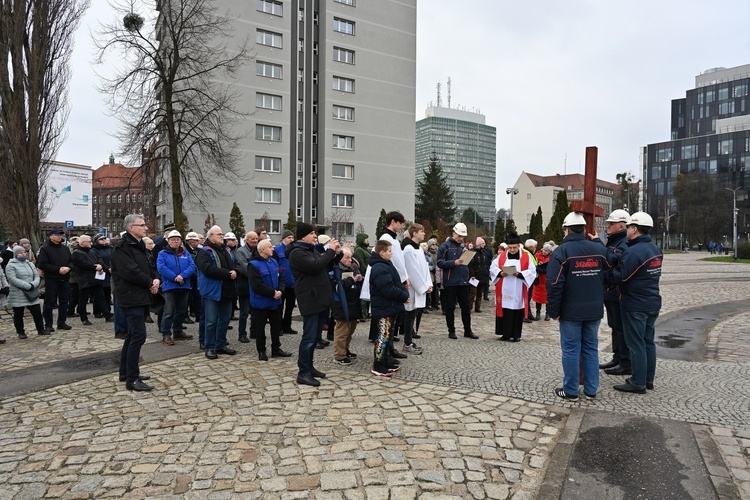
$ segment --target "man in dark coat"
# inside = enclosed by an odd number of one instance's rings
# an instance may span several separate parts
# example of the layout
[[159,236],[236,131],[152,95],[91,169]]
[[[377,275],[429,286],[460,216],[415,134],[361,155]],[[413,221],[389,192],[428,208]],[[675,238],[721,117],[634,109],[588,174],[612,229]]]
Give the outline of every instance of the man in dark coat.
[[152,387],[143,383],[151,377],[139,375],[139,359],[141,347],[145,342],[147,334],[145,321],[153,295],[159,292],[160,280],[153,262],[149,257],[142,239],[147,234],[148,228],[142,216],[134,214],[125,216],[124,223],[126,232],[113,248],[111,269],[116,301],[126,317],[128,328],[128,332],[122,347],[119,372],[120,381],[125,381],[127,390],[150,391]]
[[92,250],[92,238],[87,235],[82,235],[79,240],[79,246],[72,252],[72,259],[78,272],[79,299],[78,308],[83,326],[93,324],[88,320],[87,305],[89,298],[93,299],[96,309],[102,312],[107,322],[113,322],[114,318],[104,296],[103,288],[105,275],[110,271],[109,267],[105,267],[99,254]]
[[330,240],[324,253],[318,253],[314,248],[318,239],[314,228],[309,224],[302,222],[297,225],[296,240],[289,248],[287,254],[289,264],[295,279],[295,289],[299,310],[303,317],[303,333],[299,347],[297,384],[319,386],[320,382],[315,378],[324,378],[325,374],[313,368],[313,354],[317,340],[322,333],[322,327],[326,320],[327,311],[333,304],[333,293],[327,272],[342,259],[341,248],[338,240]]
[[66,324],[68,309],[68,303],[70,295],[70,274],[72,267],[71,253],[62,240],[64,233],[63,229],[54,229],[49,232],[49,237],[39,252],[37,267],[44,272],[45,282],[45,295],[43,313],[45,325],[45,333],[54,333],[52,312],[54,308],[58,308],[57,328],[61,330],[71,330],[70,326]]

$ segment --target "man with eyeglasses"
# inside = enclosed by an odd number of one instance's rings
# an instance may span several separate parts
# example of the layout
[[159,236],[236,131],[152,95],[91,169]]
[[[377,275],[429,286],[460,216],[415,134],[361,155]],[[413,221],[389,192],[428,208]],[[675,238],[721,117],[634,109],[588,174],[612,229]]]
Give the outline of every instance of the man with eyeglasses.
[[152,295],[159,292],[160,280],[153,261],[148,255],[142,239],[146,236],[148,228],[142,215],[129,214],[124,219],[125,232],[112,250],[111,265],[112,279],[116,302],[124,314],[127,321],[128,331],[124,341],[121,354],[119,374],[121,382],[126,382],[126,389],[133,391],[150,391],[153,387],[143,382],[151,377],[140,375],[139,358],[141,348],[145,342],[147,334],[145,321],[148,314]]

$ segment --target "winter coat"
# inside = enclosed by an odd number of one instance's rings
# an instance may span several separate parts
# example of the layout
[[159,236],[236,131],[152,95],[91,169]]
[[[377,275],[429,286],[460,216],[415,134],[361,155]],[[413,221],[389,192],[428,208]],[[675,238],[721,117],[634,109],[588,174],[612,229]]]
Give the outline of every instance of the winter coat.
[[356,246],[353,253],[353,257],[358,263],[360,270],[363,274],[366,272],[368,265],[368,261],[370,253],[368,246],[365,242],[369,237],[366,233],[359,233],[356,237]]
[[223,298],[233,298],[237,296],[237,292],[234,281],[230,276],[231,270],[235,269],[235,264],[233,255],[226,246],[222,245],[209,244],[205,246],[199,251],[195,262],[198,269],[199,290],[202,297],[218,302]]
[[256,252],[253,257],[248,266],[249,280],[249,288],[250,304],[253,309],[272,310],[278,309],[282,303],[282,298],[274,299],[275,291],[285,292],[285,288],[282,271],[280,270],[278,262],[272,258],[265,259]]
[[[621,256],[628,247],[627,231],[625,230],[608,236],[606,246],[606,250],[607,260],[610,268],[616,267],[619,262]],[[616,286],[605,284],[605,300],[619,302],[620,298],[620,294]],[[592,240],[603,245],[605,244],[598,238]]]
[[475,249],[476,252],[474,257],[468,265],[469,275],[480,281],[478,282],[488,283],[490,278],[489,268],[491,263],[491,254],[488,259],[488,252],[484,249],[477,247]]
[[294,288],[294,277],[289,266],[289,262],[286,256],[286,252],[289,247],[282,243],[275,247],[274,249],[279,266],[284,278],[284,282],[285,288]]
[[248,266],[250,262],[256,254],[256,247],[252,247],[245,245],[236,250],[233,254],[235,258],[235,268],[238,274],[236,281],[237,294],[241,297],[249,297],[249,273]]
[[627,242],[628,247],[622,254],[618,265],[605,274],[605,283],[617,285],[620,293],[620,305],[622,311],[635,312],[645,312],[660,311],[662,303],[659,287],[659,283],[662,267],[662,252],[652,241],[650,235],[641,235]]
[[442,277],[442,283],[443,287],[468,285],[469,277],[468,267],[464,265],[456,265],[455,260],[460,259],[463,253],[465,247],[463,243],[456,242],[452,237],[438,247],[437,258],[437,266],[443,270]]
[[6,277],[10,287],[10,291],[8,297],[8,306],[14,308],[30,306],[41,303],[39,298],[29,302],[22,290],[30,290],[39,286],[41,280],[33,263],[12,258],[7,264],[5,271]]
[[102,283],[105,288],[111,288],[111,253],[112,247],[109,245],[94,245],[92,248],[100,257],[106,272],[105,277]]
[[[339,262],[338,267],[340,273],[352,273],[352,277],[341,278],[341,280],[346,300],[347,308],[348,320],[353,321],[362,317],[360,296],[361,290],[361,281],[355,281],[354,277],[361,276],[361,272],[356,267],[348,267]],[[334,294],[334,304],[331,310],[331,314],[334,319],[343,321],[346,319],[344,313],[337,281],[334,274],[336,271],[335,269],[329,273]]]
[[70,280],[70,273],[63,275],[59,274],[60,267],[72,267],[72,257],[70,251],[64,243],[55,244],[48,238],[43,246],[40,248],[37,263],[38,268],[42,270],[46,281],[56,281],[61,282]]
[[374,318],[391,317],[405,311],[404,303],[409,297],[409,292],[400,280],[400,277],[393,263],[384,259],[378,254],[373,251],[369,257],[370,277],[369,275],[370,287],[370,293],[371,313]]
[[[179,247],[176,251],[168,246],[157,255],[157,270],[162,278],[162,292],[168,292],[174,290],[190,290],[190,278],[197,272],[197,268],[191,256],[183,247]],[[184,281],[180,284],[175,281],[176,276],[181,276]]]
[[99,285],[103,285],[103,280],[96,280],[96,264],[102,265],[102,270],[109,271],[109,268],[105,269],[103,263],[99,254],[91,248],[85,248],[80,246],[73,251],[72,259],[77,271],[77,281],[80,289],[90,288]]
[[546,304],[548,300],[547,298],[546,281],[546,274],[549,261],[551,257],[551,253],[546,255],[540,250],[535,255],[537,263],[536,267],[538,282],[533,286],[532,299],[536,304]]
[[588,240],[583,234],[570,233],[553,253],[547,266],[547,312],[550,317],[566,321],[587,321],[600,320],[603,316],[604,287],[603,283],[605,271],[608,267],[604,246]]
[[329,270],[341,260],[343,253],[338,254],[330,248],[323,253],[317,253],[311,244],[300,241],[295,241],[287,249],[287,256],[295,281],[295,293],[300,313],[304,316],[320,313],[333,305],[333,295],[328,275]]
[[151,294],[150,289],[154,279],[160,279],[154,264],[146,250],[145,244],[126,232],[114,246],[112,253],[112,283],[117,305],[122,308],[130,307],[149,306],[151,302]]

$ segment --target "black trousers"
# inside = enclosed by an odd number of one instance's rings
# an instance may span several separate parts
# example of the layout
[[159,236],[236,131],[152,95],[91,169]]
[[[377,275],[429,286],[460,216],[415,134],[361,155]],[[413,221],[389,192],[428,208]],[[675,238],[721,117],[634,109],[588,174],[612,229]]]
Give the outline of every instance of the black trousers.
[[128,332],[123,344],[120,361],[119,372],[120,377],[126,377],[127,382],[134,382],[140,376],[139,367],[139,363],[140,351],[146,340],[147,334],[145,322],[145,318],[148,312],[148,306],[138,306],[136,307],[123,307],[121,308],[126,318],[128,326]]
[[607,325],[611,328],[613,357],[613,361],[626,368],[631,367],[630,352],[625,342],[624,335],[624,330],[620,305],[619,301],[604,300],[607,317]]
[[78,311],[82,322],[88,320],[87,304],[91,296],[96,307],[106,319],[111,315],[111,310],[105,299],[102,284],[98,284],[93,286],[79,289]]
[[447,327],[449,334],[455,334],[454,315],[455,308],[457,302],[461,310],[461,317],[464,329],[464,334],[467,335],[473,333],[471,327],[471,306],[469,302],[470,284],[458,286],[450,286],[444,287],[441,296],[444,307]]
[[[38,333],[43,332],[44,326],[41,308],[40,304],[34,304],[36,305],[25,306],[25,308],[29,310],[32,315],[35,326]],[[25,333],[24,328],[24,307],[13,307],[13,319],[16,332],[18,335]]]
[[283,315],[282,324],[282,331],[287,331],[291,330],[292,319],[293,311],[296,305],[296,295],[293,287],[287,287],[285,290],[282,302]]
[[53,309],[58,308],[58,314],[57,323],[58,327],[66,322],[68,310],[68,303],[70,295],[71,286],[68,281],[60,281],[46,280],[45,289],[45,295],[43,311],[43,315],[46,326],[51,328],[53,324]]
[[278,309],[272,310],[252,308],[252,315],[251,328],[254,328],[257,350],[260,352],[266,351],[266,341],[265,326],[268,321],[270,323],[271,345],[272,353],[277,351],[281,348],[280,337],[282,326],[282,321],[281,306]]

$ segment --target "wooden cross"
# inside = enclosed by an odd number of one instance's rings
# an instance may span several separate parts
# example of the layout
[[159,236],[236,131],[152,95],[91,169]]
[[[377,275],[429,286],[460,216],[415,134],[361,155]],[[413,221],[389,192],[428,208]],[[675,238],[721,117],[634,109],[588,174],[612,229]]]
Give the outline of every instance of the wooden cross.
[[583,200],[571,200],[571,210],[582,213],[586,221],[586,234],[594,234],[595,230],[595,217],[604,215],[604,209],[596,205],[597,164],[598,154],[598,147],[591,146],[586,148],[586,157],[584,181],[584,196]]

